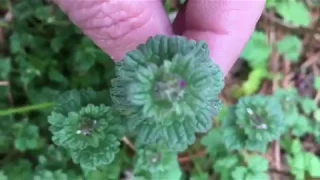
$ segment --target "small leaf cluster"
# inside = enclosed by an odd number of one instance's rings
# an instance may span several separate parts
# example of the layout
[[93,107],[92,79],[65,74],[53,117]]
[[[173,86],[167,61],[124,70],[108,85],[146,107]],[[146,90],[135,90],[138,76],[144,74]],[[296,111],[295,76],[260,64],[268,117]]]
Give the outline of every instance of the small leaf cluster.
[[50,129],[53,134],[52,140],[56,144],[69,150],[74,161],[75,162],[80,164],[83,168],[90,169],[96,169],[96,167],[109,164],[113,161],[116,154],[119,150],[120,140],[124,134],[122,134],[123,128],[121,122],[120,116],[117,116],[112,108],[103,104],[95,104],[97,98],[95,93],[91,90],[82,90],[78,91],[74,90],[64,92],[60,95],[56,103],[55,108],[48,118],[50,125]]
[[143,148],[144,149],[139,149],[136,156],[134,167],[135,167],[134,171],[135,177],[135,179],[144,180],[150,179],[154,180],[171,179],[180,179],[182,174],[180,168],[180,167],[177,161],[177,154],[171,152],[165,151],[159,151],[159,149],[155,149]]
[[311,22],[311,15],[306,5],[306,4],[301,1],[297,0],[289,0],[291,1],[283,0],[267,0],[266,5],[267,9],[275,9],[276,11],[286,23],[296,26],[300,26],[305,27],[309,26]]
[[286,126],[282,109],[281,110],[280,102],[275,98],[267,96],[259,95],[255,95],[251,96],[247,96],[240,99],[237,104],[231,107],[230,108],[228,113],[222,121],[222,131],[225,142],[224,142],[229,150],[237,150],[246,149],[252,151],[256,151],[265,152],[269,143],[280,138],[281,135],[285,132]]
[[297,137],[301,137],[307,134],[313,134],[316,139],[320,140],[320,125],[318,120],[317,122],[317,115],[319,108],[317,104],[314,100],[309,97],[304,97],[298,94],[297,89],[292,88],[290,89],[279,89],[276,91],[274,96],[279,100],[284,113],[284,117],[286,124],[286,132],[291,134]]
[[247,162],[247,166],[240,166],[236,167],[234,171],[232,173],[232,177],[235,179],[251,179],[268,180],[270,179],[268,174],[267,173],[269,167],[268,163],[269,164],[268,160],[260,156],[251,156],[253,157],[249,157]]
[[[249,66],[253,69],[264,69],[268,67],[269,60],[271,55],[271,45],[268,37],[265,32],[263,32],[256,30],[251,37],[248,43],[242,52],[241,56],[244,60],[248,62]],[[303,49],[301,40],[298,36],[289,34],[290,35],[286,35],[276,42],[276,47],[275,45],[276,50],[280,55],[284,57],[284,59],[293,62],[298,62]]]
[[319,172],[320,166],[320,158],[313,154],[304,150],[301,143],[298,139],[293,139],[285,148],[287,149],[289,153],[286,157],[291,172],[297,180],[309,178],[320,178],[320,170]]
[[[268,70],[270,60],[272,51],[271,52],[272,48],[270,40],[265,32],[255,30],[241,54],[241,59],[247,62],[251,70],[247,76],[247,79],[242,83],[240,87],[234,87],[234,94],[238,99],[238,97],[247,96],[254,94],[261,86],[263,80],[268,79],[273,79],[273,76]],[[298,36],[291,34],[283,36],[280,40],[275,41],[275,47],[274,51],[278,52],[284,60],[289,61],[294,63],[298,63],[300,59],[303,48],[301,39]]]
[[235,153],[229,148],[225,142],[223,135],[223,129],[219,128],[213,128],[207,135],[202,138],[201,142],[206,148],[206,150],[212,159],[214,159],[213,163],[212,168],[217,175],[218,173],[218,179],[223,180],[245,180],[266,179],[266,180],[270,179],[268,174],[269,164],[268,160],[261,156],[256,154],[249,155],[243,148],[238,151],[241,153]]

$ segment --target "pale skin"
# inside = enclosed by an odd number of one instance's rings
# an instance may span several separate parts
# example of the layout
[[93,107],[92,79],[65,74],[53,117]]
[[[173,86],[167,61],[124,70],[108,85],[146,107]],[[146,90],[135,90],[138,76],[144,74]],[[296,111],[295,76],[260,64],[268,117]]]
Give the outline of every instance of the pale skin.
[[93,40],[103,51],[111,56],[116,61],[120,61],[128,51],[135,49],[138,45],[145,42],[150,36],[161,35],[182,35],[195,40],[203,40],[208,43],[210,50],[210,55],[214,62],[220,66],[225,76],[227,74],[241,53],[247,42],[252,34],[265,6],[266,0],[189,0],[186,6],[179,11],[178,15],[173,24],[171,24],[167,16],[161,0],[54,0],[55,3],[67,14],[71,21],[83,31],[83,33]]

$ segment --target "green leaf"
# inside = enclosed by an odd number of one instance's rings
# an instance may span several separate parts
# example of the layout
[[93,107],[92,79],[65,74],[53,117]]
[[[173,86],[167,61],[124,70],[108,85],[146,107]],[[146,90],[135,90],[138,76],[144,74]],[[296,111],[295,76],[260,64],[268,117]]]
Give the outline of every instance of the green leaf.
[[161,152],[158,150],[152,149],[142,148],[140,149],[139,149],[135,159],[134,174],[136,176],[141,176],[147,179],[155,179],[159,180],[164,179],[180,179],[182,175],[179,164],[177,160],[177,154],[169,152],[170,151],[161,150]]
[[83,168],[94,169],[101,165],[106,165],[110,163],[114,160],[115,154],[119,152],[120,139],[123,135],[124,130],[121,125],[121,121],[116,115],[115,117],[111,108],[103,105],[97,106],[90,104],[82,108],[81,108],[79,112],[70,112],[67,117],[55,112],[52,113],[48,118],[49,123],[51,124],[50,129],[53,134],[53,142],[58,145],[67,148],[71,151],[71,155],[74,162],[79,163]]
[[267,171],[269,167],[269,163],[268,160],[261,156],[256,155],[254,156],[250,156],[252,157],[248,158],[248,167],[252,172],[256,172],[258,173]]
[[276,7],[277,3],[278,5],[278,0],[267,0],[266,3],[266,7],[267,9],[271,8]]
[[228,151],[239,150],[246,149],[250,151],[254,151],[265,152],[267,148],[268,142],[269,141],[263,141],[255,139],[250,139],[250,137],[245,133],[243,128],[242,128],[237,124],[237,120],[239,119],[236,115],[236,107],[232,105],[229,109],[229,111],[222,121],[223,137],[224,142],[226,147],[227,147]]
[[18,53],[21,49],[21,43],[19,35],[17,33],[13,33],[10,37],[10,49],[11,53]]
[[214,169],[218,172],[223,172],[224,170],[228,170],[228,171],[237,165],[240,161],[238,156],[236,155],[227,155],[229,156],[222,157],[217,159],[217,160],[214,165]]
[[293,158],[289,156],[287,156],[287,161],[290,168],[290,172],[297,178],[295,179],[304,179],[305,177],[305,169],[306,165],[304,153],[303,152],[294,155]]
[[238,166],[235,168],[236,169],[232,171],[232,178],[235,180],[246,180],[246,176],[249,170],[245,167],[243,166]]
[[68,163],[70,160],[71,159],[68,151],[64,149],[59,147],[52,144],[42,149],[44,152],[44,153],[39,155],[38,160],[39,164],[38,162],[37,168],[42,169],[52,169],[59,168],[64,169],[68,164]]
[[245,59],[253,69],[261,67],[261,68],[265,68],[267,66],[271,52],[271,47],[269,46],[267,37],[265,33],[263,32],[255,31],[247,44],[241,55],[241,57]]
[[[0,171],[0,180],[8,180],[8,178],[4,173],[3,171]],[[200,178],[199,180],[201,180]]]
[[9,180],[17,180],[28,179],[32,179],[32,165],[29,161],[20,158],[15,162],[11,162],[3,167],[2,166],[2,170]]
[[122,159],[124,155],[125,154],[121,152],[117,154],[117,155],[112,163],[105,166],[101,166],[99,167],[95,170],[84,170],[84,174],[87,179],[90,180],[98,180],[102,179],[111,180],[119,180],[120,174],[121,174],[122,166],[121,168],[122,163]]
[[309,156],[308,167],[307,165],[306,169],[311,177],[316,178],[320,178],[320,170],[319,172],[320,166],[320,159],[316,156],[310,153],[307,153],[307,156]]
[[297,118],[294,123],[292,127],[292,132],[294,135],[299,137],[304,135],[305,134],[309,132],[311,132],[312,128],[311,123],[309,122],[311,122],[306,116],[302,115],[298,115]]
[[11,59],[9,58],[1,58],[0,56],[0,80],[8,80],[9,76],[9,74],[11,71]]
[[306,172],[308,172],[309,176],[313,178],[319,178],[320,176],[319,167],[320,169],[320,159],[315,155],[309,152],[301,152],[299,153],[293,154],[293,157],[287,156],[287,158],[288,164],[290,168],[290,172],[297,178],[295,179],[304,179],[306,175]]
[[227,180],[231,178],[231,174],[230,173],[240,162],[239,157],[236,155],[233,154],[222,157],[217,157],[216,161],[214,163],[213,167],[214,171],[218,173],[221,179],[222,180]]
[[301,142],[300,143],[299,139],[294,139],[291,144],[290,151],[292,154],[297,154],[303,151],[303,148]]
[[316,110],[318,106],[317,107],[317,102],[314,100],[310,98],[301,98],[300,100],[300,104],[304,113],[307,115],[309,115],[314,111]]
[[235,108],[236,107],[232,106],[228,109],[228,113],[224,117],[222,121],[223,136],[222,140],[223,138],[225,145],[229,151],[238,150],[243,149],[246,144],[247,138],[247,137],[242,130],[241,130],[237,127],[235,119],[237,118],[235,112]]
[[279,53],[283,55],[285,59],[294,62],[299,62],[299,58],[302,51],[302,42],[299,37],[292,35],[288,35],[278,42],[276,46]]
[[282,110],[280,102],[277,98],[268,96],[258,95],[254,95],[250,96],[246,96],[241,98],[236,105],[235,111],[237,118],[235,121],[238,126],[243,128],[244,133],[247,135],[250,140],[255,141],[261,141],[267,143],[277,139],[285,132],[286,128],[286,124],[284,120],[284,114]]
[[242,85],[242,89],[244,93],[244,95],[248,95],[247,96],[254,94],[260,88],[261,84],[265,78],[266,78],[270,75],[267,69],[265,68],[254,68],[254,69],[250,71],[248,78]]
[[318,109],[315,111],[314,112],[313,116],[318,123],[320,123],[320,109]]
[[68,180],[68,178],[67,174],[63,173],[61,170],[52,171],[46,170],[42,170],[38,172],[37,172],[33,179],[34,180],[45,180],[43,179],[48,180]]
[[48,73],[50,80],[60,83],[64,84],[68,83],[68,81],[61,72],[57,71],[55,68],[51,68],[49,71],[49,75]]
[[57,52],[61,51],[60,50],[63,46],[65,42],[65,37],[62,36],[58,36],[51,40],[50,45],[53,51]]
[[210,130],[208,134],[201,139],[201,144],[205,146],[206,146],[206,151],[213,157],[215,157],[224,154],[227,150],[224,143],[222,136],[222,130],[217,128],[213,128],[215,129]]
[[35,149],[39,147],[40,145],[39,129],[37,126],[27,123],[23,123],[19,124],[15,124],[16,132],[17,132],[16,137],[14,141],[14,147],[20,151],[25,151],[31,149]]
[[260,172],[256,173],[250,173],[247,175],[245,180],[270,180],[270,178],[268,174],[263,172]]
[[298,26],[301,26],[306,27],[310,25],[311,21],[311,15],[309,11],[305,5],[302,1],[295,0],[291,0],[289,1],[284,1],[278,4],[276,7],[277,12],[281,15],[285,22]]
[[191,176],[190,180],[208,180],[209,178],[209,174],[207,173],[202,173],[200,174],[196,174]]

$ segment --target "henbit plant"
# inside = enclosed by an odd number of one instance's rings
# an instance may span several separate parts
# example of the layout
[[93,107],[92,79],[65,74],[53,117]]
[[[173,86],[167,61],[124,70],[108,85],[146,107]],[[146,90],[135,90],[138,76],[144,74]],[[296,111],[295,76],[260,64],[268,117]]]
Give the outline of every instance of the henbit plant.
[[[169,158],[173,165],[177,163],[177,153],[184,151],[190,145],[194,143],[196,138],[195,133],[206,133],[212,126],[214,117],[219,113],[221,106],[219,95],[224,86],[224,79],[221,69],[210,59],[208,45],[202,41],[198,42],[179,36],[168,37],[159,35],[149,39],[146,43],[139,46],[134,50],[128,53],[122,61],[116,64],[116,76],[111,81],[112,87],[109,93],[104,94],[105,97],[98,96],[93,90],[70,90],[61,94],[55,103],[55,107],[48,119],[51,125],[50,129],[53,134],[53,142],[69,151],[75,163],[79,163],[84,169],[95,169],[112,162],[119,149],[120,141],[123,136],[133,136],[137,150],[143,148],[138,155],[138,164],[150,163],[154,162],[154,157],[148,155],[148,149],[153,149],[159,153],[156,165],[168,166],[162,163],[166,157],[162,151],[167,151],[173,155]],[[148,170],[155,177],[153,170],[159,167],[142,169],[139,164],[137,172]],[[165,166],[159,173],[165,177],[169,174],[164,172]]]
[[[0,75],[1,83],[8,82],[10,86],[1,86],[0,132],[0,179],[18,180],[23,179],[81,180],[90,179],[102,179],[119,180],[124,174],[129,179],[134,172],[134,179],[153,179],[206,180],[210,179],[231,180],[241,180],[272,179],[266,175],[273,174],[275,170],[298,180],[318,178],[319,158],[309,145],[320,142],[320,109],[311,97],[302,97],[296,89],[290,90],[277,89],[269,96],[257,95],[264,98],[251,96],[269,89],[266,80],[281,76],[285,78],[286,74],[282,74],[282,65],[289,64],[294,75],[310,52],[301,46],[303,39],[310,36],[307,31],[290,31],[295,28],[312,30],[314,24],[311,17],[315,15],[313,11],[316,1],[310,1],[306,4],[297,0],[267,0],[267,7],[262,17],[272,21],[277,31],[259,25],[242,54],[242,58],[250,67],[242,66],[240,76],[232,77],[232,81],[248,77],[241,83],[235,83],[236,103],[228,107],[233,98],[228,95],[224,96],[226,103],[214,122],[214,127],[202,138],[198,136],[194,144],[187,141],[175,147],[160,140],[167,138],[161,134],[148,143],[138,141],[143,136],[139,132],[149,121],[145,120],[134,128],[130,123],[136,123],[124,112],[120,113],[123,108],[112,102],[110,92],[115,70],[118,71],[115,78],[120,79],[118,66],[114,69],[114,62],[77,29],[58,8],[43,0],[28,0],[24,1],[8,1],[10,8],[0,7],[2,12],[12,12],[15,21],[0,23],[5,32],[8,46],[3,48],[5,53],[0,58]],[[244,107],[250,107],[243,102],[258,101],[256,109],[263,109],[262,101],[271,103],[269,99],[280,104],[283,116],[284,128],[268,129],[265,122],[279,123],[280,119],[264,117],[262,112],[249,108],[263,120],[256,124]],[[135,114],[146,104],[139,106],[130,101],[130,113]],[[313,92],[319,91],[319,77],[313,77],[314,81],[308,85],[314,87]],[[277,154],[282,156],[280,164],[288,169],[276,169],[275,164]],[[273,138],[264,138],[256,143],[247,144],[261,135],[272,134]],[[236,137],[242,148],[229,147],[230,142]],[[55,107],[48,121],[42,121],[50,112],[54,100]],[[174,92],[158,96],[168,100]],[[279,61],[275,62],[275,51],[280,55]],[[281,151],[276,152],[276,144],[281,144]],[[288,29],[291,33],[283,32],[278,26]],[[296,150],[303,146],[309,146],[306,150]],[[273,63],[279,63],[279,73]],[[47,132],[49,124],[53,135]],[[161,83],[159,87],[164,88],[167,83]],[[135,142],[134,149],[128,141]],[[186,137],[191,137],[197,132],[193,132]],[[256,150],[254,145],[263,147]],[[78,141],[80,136],[85,141]],[[183,153],[183,146],[188,147]],[[267,153],[260,153],[267,148]],[[99,91],[94,91],[86,88],[92,88]],[[276,112],[268,112],[271,116]],[[168,8],[171,12],[176,9]],[[65,91],[73,88],[80,89]],[[277,36],[270,36],[273,32]],[[57,96],[60,91],[65,92]],[[162,79],[171,79],[167,76]],[[238,133],[242,136],[233,136]],[[175,81],[171,84],[174,88]],[[52,140],[59,145],[53,144]]]
[[257,95],[252,96],[247,96],[240,99],[238,103],[234,106],[230,107],[229,111],[222,123],[223,138],[226,146],[228,150],[242,150],[242,149],[251,151],[266,152],[268,144],[273,141],[279,139],[281,135],[285,132],[286,123],[285,123],[282,109],[280,103],[276,98],[267,96]]

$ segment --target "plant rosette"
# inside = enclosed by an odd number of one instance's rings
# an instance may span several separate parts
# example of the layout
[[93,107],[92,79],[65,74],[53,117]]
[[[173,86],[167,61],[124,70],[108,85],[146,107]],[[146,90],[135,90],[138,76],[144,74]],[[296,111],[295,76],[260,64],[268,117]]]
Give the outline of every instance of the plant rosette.
[[158,35],[149,39],[146,43],[138,46],[137,49],[130,52],[116,66],[116,77],[112,81],[111,96],[117,110],[127,117],[129,130],[136,133],[136,145],[164,145],[169,149],[176,151],[182,151],[195,141],[195,133],[208,131],[212,126],[213,117],[217,115],[220,109],[221,101],[218,97],[224,86],[224,81],[222,72],[218,66],[210,59],[208,45],[202,41],[198,42],[179,36],[166,37]]
[[243,128],[244,132],[250,139],[259,141],[270,142],[274,140],[279,138],[286,129],[286,124],[284,120],[284,116],[280,102],[275,98],[267,96],[257,95],[253,95],[255,96],[251,96],[245,97],[240,99],[236,106],[235,112],[237,117],[237,121],[236,122],[239,127]]

